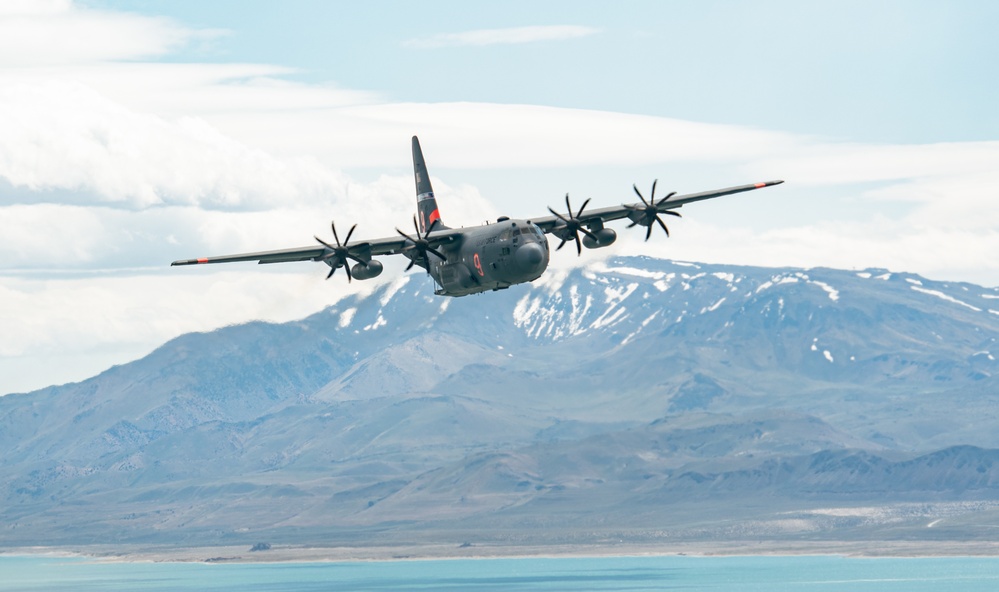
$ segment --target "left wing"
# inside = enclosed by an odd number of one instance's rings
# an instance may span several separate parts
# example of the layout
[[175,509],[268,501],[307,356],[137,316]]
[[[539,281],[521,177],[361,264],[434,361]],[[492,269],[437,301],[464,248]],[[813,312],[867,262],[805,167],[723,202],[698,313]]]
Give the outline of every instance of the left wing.
[[530,220],[546,233],[551,233],[565,241],[575,240],[579,241],[577,232],[581,232],[594,240],[598,238],[593,233],[601,230],[605,222],[626,218],[632,221],[631,226],[640,225],[648,227],[646,239],[650,236],[653,224],[658,223],[668,235],[668,230],[658,214],[667,214],[679,217],[679,213],[673,211],[688,203],[739,193],[781,184],[784,180],[776,180],[682,195],[677,195],[673,192],[658,201],[655,200],[655,181],[652,187],[652,192],[648,202],[635,186],[635,192],[640,197],[640,202],[585,211],[588,199],[577,213],[573,213],[567,194],[565,203],[570,212],[565,216],[549,208],[553,215]]

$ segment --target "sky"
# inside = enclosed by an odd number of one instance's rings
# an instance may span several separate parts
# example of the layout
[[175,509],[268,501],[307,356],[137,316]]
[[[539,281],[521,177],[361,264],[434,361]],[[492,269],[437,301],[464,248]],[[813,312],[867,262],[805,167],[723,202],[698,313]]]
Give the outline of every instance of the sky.
[[171,260],[314,244],[313,235],[330,238],[330,221],[357,226],[356,238],[388,236],[409,227],[415,206],[409,137],[419,135],[444,219],[449,226],[476,225],[500,215],[531,218],[563,203],[565,193],[598,207],[634,200],[631,185],[683,193],[780,178],[781,186],[687,206],[668,238],[620,229],[616,245],[577,257],[567,249],[553,257],[552,267],[570,267],[621,253],[740,265],[892,269],[937,279],[999,286],[999,35],[999,3],[988,1],[659,1],[355,2],[231,0],[0,0],[0,395],[83,379],[144,355],[174,336],[252,320],[287,321],[321,310],[345,295],[404,277],[404,262],[389,259],[381,279],[348,284],[313,263],[170,268]]

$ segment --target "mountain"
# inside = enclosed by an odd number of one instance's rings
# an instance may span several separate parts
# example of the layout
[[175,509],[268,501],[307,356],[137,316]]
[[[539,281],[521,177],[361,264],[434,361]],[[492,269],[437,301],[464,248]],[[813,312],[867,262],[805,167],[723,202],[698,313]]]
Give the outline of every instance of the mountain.
[[881,270],[775,269],[683,263],[643,258],[618,258],[571,272],[554,270],[534,284],[462,299],[435,298],[429,278],[413,273],[364,297],[351,297],[300,321],[282,324],[259,322],[176,338],[141,360],[118,366],[84,382],[0,397],[0,546],[77,545],[97,542],[184,545],[271,542],[291,544],[459,543],[471,540],[516,543],[722,539],[737,537],[988,537],[986,526],[999,512],[999,361],[999,290]]

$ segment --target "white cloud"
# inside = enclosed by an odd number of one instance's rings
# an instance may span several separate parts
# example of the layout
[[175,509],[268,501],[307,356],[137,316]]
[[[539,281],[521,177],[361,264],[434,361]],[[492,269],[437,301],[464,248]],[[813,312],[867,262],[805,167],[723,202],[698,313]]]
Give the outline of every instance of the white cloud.
[[367,282],[324,281],[323,269],[303,263],[299,266],[219,270],[205,274],[203,269],[167,269],[155,274],[97,275],[67,279],[54,273],[48,278],[0,277],[0,324],[5,330],[0,345],[0,394],[35,388],[48,384],[84,379],[113,363],[121,363],[143,355],[169,339],[186,332],[210,330],[254,318],[281,322],[303,317],[336,302],[348,293],[374,289],[384,278]]
[[827,143],[815,140],[808,141],[801,138],[793,153],[765,156],[760,160],[766,168],[785,171],[785,175],[799,183],[811,185],[831,185],[890,180],[903,180],[943,175],[966,175],[995,170],[999,157],[999,142],[974,142],[896,145],[870,145],[846,143]]
[[200,118],[188,117],[173,121],[132,111],[105,98],[89,88],[73,82],[52,81],[12,84],[0,90],[0,178],[33,191],[57,189],[68,190],[64,197],[134,208],[168,205],[198,205],[209,208],[265,208],[293,202],[313,201],[332,193],[341,194],[346,181],[342,174],[321,166],[312,159],[278,159],[226,136]]
[[532,43],[542,41],[558,41],[579,38],[597,34],[601,31],[595,28],[575,25],[551,25],[547,26],[530,26],[507,28],[473,30],[459,33],[439,34],[431,37],[409,40],[403,44],[409,47],[420,48],[430,48]]
[[217,30],[193,30],[182,26],[169,19],[81,8],[68,0],[6,2],[0,6],[0,66],[11,65],[21,67],[31,65],[76,64],[108,60],[125,60],[147,58],[161,55],[195,40],[212,39],[225,33]]

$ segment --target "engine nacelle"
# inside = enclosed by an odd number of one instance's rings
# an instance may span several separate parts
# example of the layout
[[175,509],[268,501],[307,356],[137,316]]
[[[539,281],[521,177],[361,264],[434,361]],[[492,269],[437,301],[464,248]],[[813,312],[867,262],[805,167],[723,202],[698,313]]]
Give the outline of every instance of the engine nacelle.
[[606,228],[591,232],[595,235],[597,240],[595,240],[588,235],[583,235],[581,238],[582,243],[586,248],[591,249],[606,247],[614,243],[617,236],[614,230]]
[[379,261],[372,259],[367,264],[357,263],[351,267],[351,274],[354,279],[363,280],[370,279],[380,275],[383,270],[383,264]]

